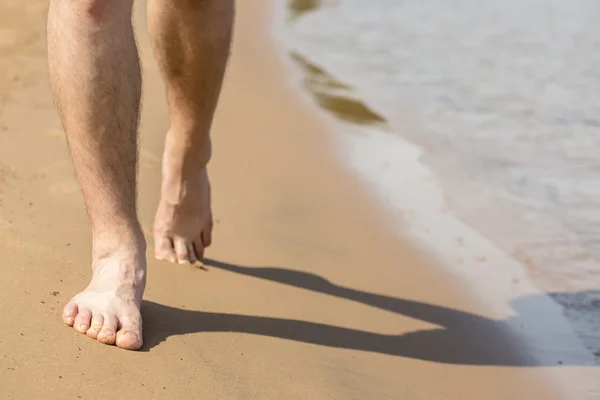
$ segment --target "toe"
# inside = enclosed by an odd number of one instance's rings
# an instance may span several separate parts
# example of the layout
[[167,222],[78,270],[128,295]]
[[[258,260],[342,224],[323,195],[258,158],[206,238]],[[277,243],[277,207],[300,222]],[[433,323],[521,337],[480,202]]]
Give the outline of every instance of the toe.
[[187,250],[189,257],[190,262],[191,264],[195,264],[198,260],[196,254],[195,247],[193,243],[187,245]]
[[89,337],[93,339],[97,339],[98,335],[102,328],[103,327],[104,319],[103,315],[99,314],[95,313],[97,314],[93,314],[93,315],[90,328],[86,332]]
[[129,350],[136,350],[140,349],[143,343],[142,338],[142,326],[140,317],[131,317],[129,318],[124,318],[121,322],[121,328],[117,334],[116,341],[116,345],[121,348]]
[[201,237],[202,235],[202,241],[204,245],[204,247],[209,247],[212,243],[212,233],[213,225],[212,220],[211,220],[208,225],[202,232]]
[[202,240],[200,239],[198,239],[194,241],[194,243],[195,253],[198,260],[202,260],[204,256],[204,249],[205,247]]
[[102,328],[100,332],[98,333],[97,338],[98,341],[105,344],[111,345],[115,344],[116,336],[117,322],[117,318],[114,316],[110,316],[106,315],[104,318],[104,323]]
[[175,263],[177,259],[175,253],[173,249],[173,243],[171,239],[167,237],[161,236],[155,236],[155,258],[159,260],[172,262]]
[[83,308],[79,308],[79,311],[76,318],[73,326],[76,331],[80,333],[86,333],[89,328],[91,323],[92,315],[91,310]]
[[78,313],[78,308],[77,304],[73,303],[68,303],[65,307],[63,311],[63,322],[69,326],[73,326]]
[[184,238],[176,238],[172,241],[174,242],[175,251],[177,258],[177,262],[180,264],[189,264],[190,262],[190,257],[188,253],[188,247]]

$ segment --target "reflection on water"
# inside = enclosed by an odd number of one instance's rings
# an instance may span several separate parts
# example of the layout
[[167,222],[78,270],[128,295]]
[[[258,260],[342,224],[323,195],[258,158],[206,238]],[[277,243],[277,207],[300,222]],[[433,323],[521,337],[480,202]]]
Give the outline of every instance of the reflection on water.
[[383,117],[372,110],[361,101],[347,96],[344,92],[348,92],[351,88],[347,85],[338,81],[325,71],[311,63],[305,58],[296,52],[292,52],[291,57],[302,70],[304,72],[303,83],[313,96],[319,105],[321,107],[343,121],[364,125],[381,124],[387,122]]
[[345,90],[351,90],[351,87],[341,82],[337,81],[334,77],[324,70],[312,64],[305,58],[296,52],[291,52],[291,57],[302,69],[307,75],[307,79],[312,85],[316,85],[334,90],[338,89]]
[[291,13],[291,19],[296,19],[300,17],[304,14],[313,10],[320,6],[322,0],[290,0],[289,5],[290,15]]

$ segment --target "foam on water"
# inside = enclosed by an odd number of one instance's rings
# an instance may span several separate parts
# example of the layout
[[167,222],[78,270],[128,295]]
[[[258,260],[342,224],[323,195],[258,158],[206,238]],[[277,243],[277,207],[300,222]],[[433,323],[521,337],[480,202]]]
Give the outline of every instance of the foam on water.
[[[304,71],[304,84],[319,105],[338,119],[341,155],[356,172],[365,179],[388,207],[398,212],[398,227],[419,237],[466,277],[488,294],[491,287],[507,304],[541,290],[550,293],[563,307],[543,306],[558,315],[564,313],[588,348],[600,355],[600,120],[597,116],[600,109],[600,2],[593,0],[525,0],[521,1],[489,0],[426,0],[291,0],[278,30],[297,67]],[[546,313],[540,326],[551,319]],[[480,285],[492,279],[494,285]]]

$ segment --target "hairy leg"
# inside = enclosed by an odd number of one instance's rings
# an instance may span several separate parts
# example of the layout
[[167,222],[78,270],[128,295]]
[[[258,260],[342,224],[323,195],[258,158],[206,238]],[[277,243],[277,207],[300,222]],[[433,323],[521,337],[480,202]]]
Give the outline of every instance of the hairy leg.
[[63,314],[65,323],[101,342],[129,349],[139,349],[142,343],[140,307],[145,284],[145,243],[136,215],[137,133],[141,88],[141,73],[131,20],[132,0],[51,0],[48,18],[48,41],[51,84],[68,141],[76,173],[82,189],[91,224],[93,239],[92,262],[93,275],[89,286],[66,305]]
[[202,257],[205,248],[211,244],[212,222],[209,179],[206,167],[211,155],[210,130],[222,83],[230,48],[234,13],[234,0],[149,0],[148,9],[149,30],[157,59],[165,80],[170,111],[171,126],[165,140],[161,197],[154,224],[155,255],[159,259],[182,263],[194,262]]

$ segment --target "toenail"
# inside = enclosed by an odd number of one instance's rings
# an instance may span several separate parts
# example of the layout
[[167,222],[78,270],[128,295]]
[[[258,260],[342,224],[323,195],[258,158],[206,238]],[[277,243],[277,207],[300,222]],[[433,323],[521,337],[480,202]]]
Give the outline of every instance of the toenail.
[[87,329],[87,326],[84,324],[80,324],[80,329]]
[[124,339],[126,337],[132,338],[138,340],[140,340],[139,339],[138,335],[132,332],[125,332],[123,335]]
[[74,322],[74,318],[72,317],[67,317],[66,319],[65,317],[65,322],[68,324],[72,324]]

